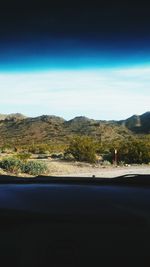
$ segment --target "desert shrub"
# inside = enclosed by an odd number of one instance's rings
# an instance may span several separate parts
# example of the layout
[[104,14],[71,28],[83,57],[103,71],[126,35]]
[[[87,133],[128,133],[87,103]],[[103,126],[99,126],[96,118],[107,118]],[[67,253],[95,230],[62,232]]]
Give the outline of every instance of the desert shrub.
[[5,145],[1,147],[1,153],[5,153],[9,154],[13,152],[14,152],[14,148],[12,148],[12,147],[8,145]]
[[72,154],[74,158],[78,161],[82,161],[86,162],[93,163],[96,161],[96,145],[94,141],[91,137],[85,136],[78,136],[74,138],[73,138],[70,143],[69,147],[66,151],[66,153],[68,153]]
[[63,159],[64,156],[63,153],[56,153],[58,154],[54,153],[52,155],[51,153],[51,158],[54,159]]
[[150,145],[145,143],[143,140],[139,140],[133,139],[133,140],[125,142],[123,142],[120,146],[119,150],[118,151],[118,157],[119,161],[123,161],[128,164],[132,164],[137,163],[137,164],[148,163],[150,160]]
[[[137,164],[148,163],[150,160],[150,143],[149,139],[143,138],[131,137],[127,139],[118,142],[112,142],[107,159],[105,156],[105,159],[113,161],[115,157],[114,150],[115,149],[117,149],[117,159],[118,163],[123,162],[126,164]],[[110,160],[109,158],[110,155]]]
[[9,171],[15,173],[16,173],[20,171],[22,167],[22,163],[21,160],[20,160],[16,158],[11,157],[3,159],[0,161],[0,166],[1,168],[7,170],[5,171]]
[[27,147],[26,148],[29,153],[38,154],[49,154],[50,150],[50,149],[49,145],[45,144],[34,144],[36,145],[31,145]]
[[120,161],[119,164],[121,166],[125,166],[125,162],[124,161]]
[[104,160],[102,163],[103,166],[110,166],[111,164],[111,162],[107,160]]
[[34,145],[28,147],[28,151],[29,153],[38,154],[39,153],[39,149],[38,146]]
[[21,168],[21,170],[22,172],[27,173],[33,175],[40,175],[46,173],[47,169],[47,165],[45,163],[34,161],[29,161],[25,163],[24,163]]
[[70,153],[69,152],[65,152],[64,155],[64,160],[71,161],[75,160],[74,156]]
[[39,154],[49,154],[50,149],[48,145],[44,144],[42,144],[38,146]]
[[64,153],[64,152],[67,147],[67,145],[63,143],[58,143],[54,141],[55,142],[47,143],[48,144],[44,143],[24,145],[21,148],[21,150],[24,152],[26,152],[34,154],[42,154],[59,153]]
[[17,158],[23,161],[28,161],[26,160],[30,159],[31,155],[31,153],[20,153],[16,155],[16,159]]
[[27,173],[33,175],[40,175],[46,173],[47,169],[47,165],[45,163],[34,161],[24,161],[19,159],[15,157],[10,157],[8,158],[2,159],[0,162],[0,168],[1,168],[9,172],[15,173],[19,173],[19,172],[23,173]]

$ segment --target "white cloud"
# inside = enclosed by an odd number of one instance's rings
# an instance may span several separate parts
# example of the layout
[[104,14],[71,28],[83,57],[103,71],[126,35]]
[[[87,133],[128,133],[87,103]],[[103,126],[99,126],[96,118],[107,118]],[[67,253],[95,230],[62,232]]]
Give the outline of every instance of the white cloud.
[[0,73],[0,113],[21,112],[33,116],[44,114],[54,114],[62,116],[68,119],[78,115],[84,115],[98,119],[118,119],[125,118],[135,113],[139,114],[149,110],[150,97],[150,93],[149,89],[150,85],[150,67],[131,67],[133,68],[111,69],[81,70],[63,70],[42,72],[24,73]]

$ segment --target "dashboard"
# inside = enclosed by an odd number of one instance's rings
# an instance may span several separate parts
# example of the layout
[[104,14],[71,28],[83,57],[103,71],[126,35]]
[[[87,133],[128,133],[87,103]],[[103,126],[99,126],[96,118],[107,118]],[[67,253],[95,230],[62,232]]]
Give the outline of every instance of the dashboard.
[[93,266],[112,266],[115,262],[115,266],[135,266],[140,263],[143,266],[147,266],[149,255],[150,225],[150,177],[147,175],[136,175],[132,177],[127,176],[110,179],[106,178],[70,178],[48,177],[26,178],[8,177],[2,176],[0,179],[0,260],[8,267],[11,263],[15,266],[85,266],[89,265]]

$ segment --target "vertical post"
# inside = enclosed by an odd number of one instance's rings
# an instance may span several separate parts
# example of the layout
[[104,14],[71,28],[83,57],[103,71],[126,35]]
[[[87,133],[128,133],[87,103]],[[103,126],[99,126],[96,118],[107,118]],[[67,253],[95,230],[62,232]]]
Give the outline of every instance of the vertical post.
[[114,162],[117,167],[117,149],[114,149],[115,157]]

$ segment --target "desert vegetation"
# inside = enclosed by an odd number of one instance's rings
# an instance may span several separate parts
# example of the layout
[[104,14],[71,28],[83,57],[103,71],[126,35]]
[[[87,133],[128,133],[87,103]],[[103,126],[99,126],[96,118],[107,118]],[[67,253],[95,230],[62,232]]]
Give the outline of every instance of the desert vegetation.
[[[52,161],[66,162],[70,162],[74,163],[79,162],[87,164],[103,166],[110,166],[114,163],[120,166],[124,166],[127,164],[150,164],[150,143],[149,124],[150,114],[149,112],[139,116],[134,116],[124,121],[113,121],[109,122],[105,121],[97,121],[89,119],[85,117],[77,117],[69,121],[66,121],[61,118],[53,116],[42,116],[35,118],[29,118],[19,115],[5,117],[0,120],[0,132],[1,136],[0,143],[0,169],[13,173],[24,173],[32,175],[37,175],[46,174],[51,175],[51,170],[50,165]],[[54,168],[54,163],[52,168]]]
[[[96,138],[95,139],[89,136],[76,135],[68,140],[68,143],[61,146],[56,145],[55,149],[51,149],[53,148],[47,144],[38,144],[15,147],[1,147],[1,151],[0,168],[8,172],[15,173],[23,173],[32,175],[36,176],[37,175],[46,174],[51,175],[51,161],[74,162],[79,162],[88,163],[94,165],[105,166],[105,167],[113,165],[114,161],[119,166],[124,166],[127,164],[150,164],[150,136],[131,137],[126,140],[122,140],[121,138],[115,139],[112,141],[103,141]],[[117,151],[117,155],[115,159],[115,149]],[[54,172],[54,164],[52,168]]]
[[117,159],[116,159],[118,164],[133,164],[135,163],[140,164],[144,163],[146,164],[150,162],[150,136],[135,137],[131,137],[126,140],[118,139],[120,138],[110,141],[112,142],[106,141],[102,142],[101,140],[90,138],[92,137],[84,136],[77,136],[73,138],[72,139],[66,151],[65,150],[65,154],[71,154],[75,160],[79,161],[90,162],[88,163],[103,162],[108,162],[113,163],[115,158],[115,149],[117,152]]
[[1,168],[9,172],[16,174],[21,173],[25,173],[36,176],[37,175],[45,174],[47,170],[47,166],[43,162],[29,161],[18,159],[18,158],[14,156],[15,157],[10,157],[2,159],[0,162],[0,168]]
[[67,154],[71,154],[75,160],[80,161],[92,163],[96,162],[96,143],[91,137],[85,136],[77,136],[71,139],[68,149],[65,152],[65,157]]

